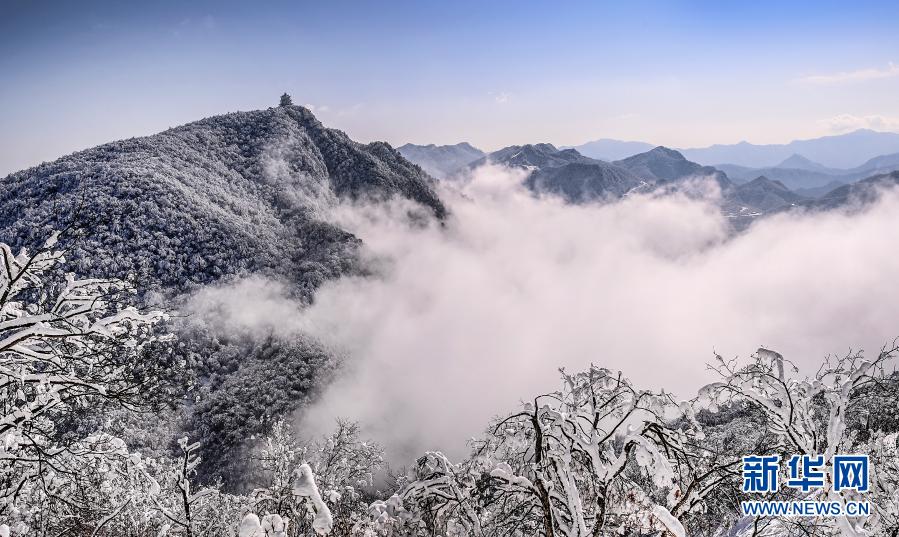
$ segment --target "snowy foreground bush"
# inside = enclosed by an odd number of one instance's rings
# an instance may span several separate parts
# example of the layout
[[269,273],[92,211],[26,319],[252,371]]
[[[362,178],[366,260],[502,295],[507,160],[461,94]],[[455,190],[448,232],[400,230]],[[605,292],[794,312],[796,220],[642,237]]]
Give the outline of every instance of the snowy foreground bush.
[[[767,536],[808,535],[878,536],[899,534],[899,461],[897,457],[896,378],[886,369],[897,351],[890,347],[870,362],[856,354],[824,364],[812,379],[791,379],[784,370],[790,367],[779,354],[761,348],[745,366],[719,358],[715,370],[722,380],[705,388],[693,401],[677,401],[668,394],[640,391],[618,373],[599,368],[572,375],[562,371],[563,389],[536,397],[519,410],[495,421],[464,462],[453,463],[440,453],[428,453],[418,461],[414,474],[391,499],[372,504],[373,528],[385,535],[559,536],[640,535]],[[870,518],[803,518],[741,517],[741,457],[753,454],[779,454],[783,461],[796,454],[824,454],[827,462],[834,453],[869,454],[873,463],[871,490],[866,496],[873,508]],[[835,492],[830,484],[802,499],[858,500],[857,493]],[[786,487],[762,499],[800,499],[797,493]]]
[[[53,236],[38,253],[14,255],[6,244],[0,244],[0,503],[0,535],[157,535],[215,536],[235,534],[241,517],[259,505],[258,499],[223,494],[215,487],[193,487],[199,445],[184,438],[178,442],[179,455],[170,459],[151,459],[130,451],[124,441],[91,428],[98,409],[140,412],[156,387],[159,372],[142,360],[142,348],[159,338],[152,327],[165,316],[158,312],[143,313],[120,304],[133,290],[118,280],[78,280],[69,274],[63,282],[54,282],[54,268],[63,260]],[[305,505],[312,530],[322,535],[331,531],[331,514],[318,489],[309,463],[281,469],[292,472],[292,510]],[[249,514],[240,527],[241,535],[284,535],[288,520],[268,515],[256,529]],[[337,431],[347,441],[347,423]],[[341,452],[331,453],[343,461]]]
[[[282,420],[272,422],[264,438],[250,439],[254,490],[240,493],[197,480],[200,444],[183,437],[163,453],[141,454],[107,431],[124,416],[147,415],[163,373],[144,351],[152,343],[169,337],[159,328],[165,314],[126,307],[132,288],[119,280],[61,278],[55,270],[62,258],[52,239],[38,253],[14,255],[5,244],[0,249],[0,536],[81,536],[296,537],[301,535],[490,537],[509,536],[581,537],[594,536],[899,536],[899,396],[892,364],[897,348],[888,348],[869,361],[857,354],[827,361],[812,378],[802,378],[781,355],[762,348],[746,363],[720,358],[711,367],[720,378],[689,401],[638,389],[619,373],[596,367],[574,374],[563,371],[560,390],[538,396],[492,423],[464,461],[453,462],[437,451],[426,454],[384,494],[377,496],[373,485],[384,464],[380,447],[360,440],[358,424],[340,421],[333,435],[301,443]],[[826,518],[742,517],[740,511],[743,455],[823,455],[826,461],[841,453],[866,454],[871,459],[870,516]],[[829,480],[823,488],[804,493],[784,487],[762,499],[859,500],[860,493],[835,490]]]

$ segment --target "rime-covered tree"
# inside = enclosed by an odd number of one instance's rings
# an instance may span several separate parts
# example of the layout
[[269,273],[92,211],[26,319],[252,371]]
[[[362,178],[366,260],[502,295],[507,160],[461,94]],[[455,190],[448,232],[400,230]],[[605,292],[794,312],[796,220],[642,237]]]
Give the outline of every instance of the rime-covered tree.
[[[834,359],[829,357],[812,377],[800,377],[798,369],[777,352],[760,348],[746,364],[716,356],[718,362],[713,368],[723,379],[701,390],[701,395],[713,404],[742,401],[760,410],[766,418],[768,431],[774,440],[763,452],[780,454],[782,461],[796,455],[822,455],[828,473],[834,455],[847,453],[868,455],[876,466],[871,477],[871,492],[866,496],[872,507],[871,516],[798,519],[767,517],[759,518],[739,536],[798,536],[803,535],[861,537],[880,535],[899,535],[899,506],[897,492],[899,469],[891,457],[897,453],[897,435],[895,430],[885,430],[872,419],[871,398],[879,392],[891,392],[894,399],[899,390],[893,364],[899,348],[894,343],[869,361],[859,352]],[[856,491],[834,490],[833,483],[827,480],[824,486],[800,498],[842,502],[861,499]],[[781,497],[796,498],[795,491],[781,491]]]
[[294,437],[292,429],[281,419],[274,425],[254,456],[261,474],[263,486],[252,491],[252,505],[255,512],[276,514],[289,522],[284,530],[285,537],[305,536],[311,531],[318,531],[315,524],[323,525],[324,517],[312,499],[305,502],[298,502],[296,484],[299,475],[304,473],[303,466],[307,466],[315,477],[323,503],[333,517],[332,525],[335,535],[352,535],[354,528],[367,518],[366,489],[372,487],[375,474],[383,465],[383,452],[377,444],[359,438],[359,424],[338,419],[336,430],[324,437],[303,443]]
[[286,106],[292,106],[293,104],[291,96],[285,92],[280,98],[279,106],[283,107]]
[[639,390],[619,374],[595,366],[586,372],[572,375],[563,372],[563,389],[536,397],[521,409],[495,422],[482,440],[475,442],[472,457],[455,465],[439,452],[428,453],[419,460],[412,477],[393,498],[371,505],[377,531],[388,532],[399,527],[416,535],[437,535],[581,537],[639,529],[643,531],[668,531],[682,536],[683,526],[667,509],[672,502],[653,493],[676,490],[675,473],[670,460],[654,441],[653,432],[671,440],[680,437],[678,431],[667,429],[663,417],[673,404],[666,395]]
[[137,409],[156,386],[154,367],[142,360],[141,351],[147,343],[154,340],[153,325],[164,317],[160,312],[142,313],[132,307],[121,305],[132,289],[120,280],[76,279],[71,273],[59,282],[56,266],[63,261],[63,254],[55,249],[57,238],[55,233],[36,253],[30,254],[24,250],[15,256],[8,245],[0,243],[0,518],[21,510],[22,498],[28,495],[33,507],[55,502],[61,510],[56,516],[76,517],[91,506],[79,501],[77,490],[84,475],[85,463],[109,453],[121,451],[122,441],[112,443],[106,435],[79,433],[78,418],[86,410]]
[[[640,391],[619,375],[597,367],[576,375],[563,374],[563,389],[536,397],[522,408],[494,422],[481,439],[474,442],[471,457],[455,464],[438,451],[423,455],[394,496],[371,504],[368,531],[380,535],[513,536],[574,537],[625,535],[777,537],[787,536],[846,537],[899,536],[899,467],[896,463],[899,433],[877,407],[899,392],[891,363],[898,349],[890,346],[870,361],[855,353],[839,360],[828,360],[812,378],[801,378],[778,353],[761,348],[747,365],[721,359],[713,367],[723,379],[703,389],[695,399],[678,402],[668,394]],[[869,517],[744,517],[740,511],[740,500],[752,499],[741,492],[739,467],[743,455],[773,453],[782,456],[821,454],[828,460],[836,453],[868,454],[874,466],[868,496],[873,511]],[[835,491],[829,481],[822,489],[803,496],[786,486],[768,499],[816,499],[842,502],[859,499],[858,492]]]

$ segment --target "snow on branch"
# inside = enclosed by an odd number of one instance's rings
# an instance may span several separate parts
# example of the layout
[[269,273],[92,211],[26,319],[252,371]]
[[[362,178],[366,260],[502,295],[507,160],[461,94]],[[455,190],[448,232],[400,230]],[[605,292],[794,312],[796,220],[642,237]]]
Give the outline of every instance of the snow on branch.
[[131,307],[120,306],[121,300],[133,292],[128,285],[118,280],[78,279],[68,274],[63,282],[57,282],[58,264],[64,260],[62,254],[54,249],[57,239],[55,234],[33,255],[24,250],[15,256],[8,245],[0,243],[0,513],[8,506],[14,504],[26,486],[42,482],[51,474],[64,477],[72,455],[90,444],[60,445],[55,434],[57,423],[88,405],[107,404],[128,408],[138,405],[146,391],[152,389],[153,378],[140,363],[140,349],[155,338],[152,327],[165,316],[158,312],[142,313]]

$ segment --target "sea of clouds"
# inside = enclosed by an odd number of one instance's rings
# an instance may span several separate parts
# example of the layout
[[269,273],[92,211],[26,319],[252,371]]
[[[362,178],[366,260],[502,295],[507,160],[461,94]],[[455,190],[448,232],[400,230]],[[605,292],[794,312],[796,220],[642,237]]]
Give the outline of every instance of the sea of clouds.
[[873,354],[899,333],[899,257],[895,252],[899,217],[899,195],[889,194],[863,210],[771,215],[736,234],[712,199],[678,194],[643,194],[608,204],[568,205],[557,199],[535,197],[521,186],[522,172],[488,165],[463,180],[443,182],[441,195],[452,211],[445,223],[419,217],[422,211],[406,202],[334,204],[321,215],[363,239],[365,261],[372,274],[330,281],[317,292],[313,305],[303,308],[287,298],[282,284],[254,276],[231,286],[208,288],[195,297],[194,308],[215,310],[223,321],[247,329],[309,334],[346,357],[344,371],[315,406],[298,416],[304,431],[328,430],[337,415],[361,421],[367,434],[386,446],[391,460],[407,462],[425,450],[439,449],[458,457],[465,453],[465,439],[478,434],[493,416],[558,385],[558,367],[579,371],[593,363],[622,372],[642,387],[672,391],[686,399],[714,378],[705,367],[715,356],[747,356],[760,346],[777,350],[811,374],[826,356],[862,348]]

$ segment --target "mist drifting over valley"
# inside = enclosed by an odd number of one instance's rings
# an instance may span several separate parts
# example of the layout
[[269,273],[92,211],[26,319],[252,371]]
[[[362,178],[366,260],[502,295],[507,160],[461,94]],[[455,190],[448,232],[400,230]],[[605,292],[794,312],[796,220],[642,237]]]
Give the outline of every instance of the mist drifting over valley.
[[369,275],[345,277],[324,284],[308,308],[290,302],[279,283],[256,278],[202,292],[195,304],[215,305],[215,311],[237,325],[265,331],[299,331],[310,334],[344,355],[344,371],[316,404],[298,414],[302,426],[324,431],[338,416],[359,420],[396,463],[432,448],[461,456],[466,450],[465,439],[478,434],[491,417],[517,404],[523,395],[556,389],[558,367],[579,371],[593,363],[623,372],[642,387],[672,391],[683,400],[694,397],[698,388],[714,379],[706,369],[717,354],[749,356],[759,346],[777,349],[807,373],[815,370],[824,356],[862,349],[875,354],[899,331],[899,288],[892,283],[899,267],[892,230],[899,224],[899,196],[889,191],[875,204],[829,212],[795,211],[769,216],[737,234],[718,208],[714,183],[695,180],[714,194],[706,197],[650,192],[607,203],[568,204],[553,196],[536,196],[522,185],[527,171],[484,165],[460,180],[442,182],[439,192],[451,213],[445,223],[425,217],[412,203],[341,203],[322,209],[324,218],[362,238]]

